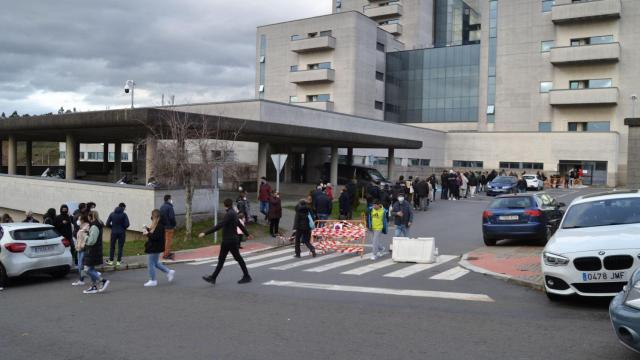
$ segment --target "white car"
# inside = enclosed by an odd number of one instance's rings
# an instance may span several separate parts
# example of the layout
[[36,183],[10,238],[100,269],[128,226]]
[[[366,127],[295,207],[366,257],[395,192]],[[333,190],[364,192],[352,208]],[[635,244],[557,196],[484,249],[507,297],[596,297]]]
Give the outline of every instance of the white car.
[[523,177],[525,180],[527,184],[527,188],[530,189],[534,189],[538,191],[540,191],[544,189],[544,181],[534,174],[535,175],[524,175]]
[[557,231],[545,247],[542,256],[542,269],[547,297],[553,300],[558,300],[564,296],[573,295],[600,297],[612,297],[622,290],[636,268],[640,267],[640,193],[636,190],[596,194],[580,197],[573,201],[567,210]]
[[5,223],[0,225],[0,287],[4,287],[9,277],[17,277],[34,273],[45,273],[57,278],[64,277],[69,273],[73,263],[69,241],[58,234],[52,226],[48,225],[28,223]]

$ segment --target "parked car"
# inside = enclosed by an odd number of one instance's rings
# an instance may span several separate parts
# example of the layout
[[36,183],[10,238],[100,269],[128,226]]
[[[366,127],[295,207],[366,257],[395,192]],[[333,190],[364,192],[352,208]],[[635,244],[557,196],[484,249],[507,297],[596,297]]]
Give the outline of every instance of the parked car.
[[[360,166],[350,166],[343,164],[338,164],[338,185],[342,185],[346,184],[355,177],[358,183],[358,187],[366,187],[371,181],[379,181],[382,186],[388,185],[391,186],[393,185],[377,170],[378,169]],[[323,179],[328,182],[330,178],[330,163],[325,163],[323,167]]]
[[566,204],[557,202],[554,198],[545,193],[526,193],[528,194],[502,195],[493,200],[483,214],[483,235],[484,243],[488,246],[496,245],[497,241],[503,239],[531,239],[545,244],[557,228],[564,214],[562,208]]
[[512,176],[498,176],[492,181],[487,184],[487,196],[494,196],[502,194],[506,194],[517,193],[517,178]]
[[538,191],[542,191],[544,188],[544,181],[537,176],[539,175],[533,174],[531,175],[523,175],[523,177],[527,184],[527,189],[530,189]]
[[640,264],[640,193],[636,191],[625,191],[588,195],[575,199],[569,207],[557,231],[544,249],[541,260],[546,292],[550,299],[557,300],[569,295],[575,295],[601,297],[612,297],[621,291]]
[[635,351],[640,353],[640,269],[636,269],[627,285],[623,289],[611,302],[609,308],[609,313],[614,330],[619,339],[622,344]]
[[73,262],[70,250],[70,240],[59,235],[52,226],[43,224],[21,223],[8,223],[0,225],[0,288],[5,286],[8,278],[17,277],[34,273],[45,273],[57,278],[66,276],[70,271]]

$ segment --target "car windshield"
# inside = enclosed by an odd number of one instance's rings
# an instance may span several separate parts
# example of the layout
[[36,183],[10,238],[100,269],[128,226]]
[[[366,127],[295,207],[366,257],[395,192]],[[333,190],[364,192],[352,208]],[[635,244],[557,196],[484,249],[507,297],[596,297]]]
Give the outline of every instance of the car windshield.
[[11,232],[12,238],[15,240],[23,240],[21,241],[30,240],[43,240],[54,239],[61,236],[52,228],[32,228],[30,229],[26,229],[16,230]]
[[383,176],[378,170],[374,169],[371,169],[367,171],[371,177],[374,181],[385,181],[384,177]]
[[497,177],[492,181],[495,183],[511,183],[516,182],[515,178],[514,177],[510,177],[502,176],[501,177]]
[[498,198],[492,201],[489,207],[491,209],[524,209],[533,207],[533,203],[531,197],[507,197],[505,198]]
[[640,198],[622,198],[618,199],[612,199],[602,200],[579,204],[571,207],[568,211],[565,217],[562,228],[566,229],[592,227],[640,223]]

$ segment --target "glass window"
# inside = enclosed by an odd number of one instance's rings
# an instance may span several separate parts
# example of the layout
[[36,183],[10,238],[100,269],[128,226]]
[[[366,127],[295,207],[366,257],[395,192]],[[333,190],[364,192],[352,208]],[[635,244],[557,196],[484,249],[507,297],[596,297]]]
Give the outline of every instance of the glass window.
[[551,132],[552,124],[551,122],[540,122],[539,125],[539,132]]
[[547,12],[551,11],[553,6],[555,3],[555,1],[553,0],[542,0],[542,12]]
[[125,152],[121,153],[121,160],[126,161],[130,160],[129,159],[129,154]]
[[430,159],[420,159],[420,166],[428,166],[426,167],[430,166]]
[[114,161],[115,157],[115,156],[114,152],[109,152],[108,155],[108,161]]
[[383,81],[384,81],[384,73],[376,71],[376,80]]
[[553,87],[553,82],[540,82],[540,92],[543,93],[548,93]]
[[318,34],[320,34],[320,36],[332,36],[332,31],[330,30],[324,30],[326,31],[322,31]]
[[62,151],[58,152],[60,153],[60,159],[65,159],[66,155],[66,151]]
[[299,40],[304,39],[304,36],[300,35],[292,35],[291,38],[291,40],[296,41],[294,40]]
[[385,52],[385,45],[383,43],[377,42],[376,44],[376,48],[378,51]]
[[589,80],[588,87],[591,88],[608,88],[612,87],[612,79],[595,79],[593,80]]
[[453,163],[453,167],[470,168],[483,168],[483,162],[481,161],[466,161],[454,160]]
[[603,44],[610,43],[614,42],[614,38],[613,35],[608,35],[604,36],[595,36],[590,38],[590,43],[593,44]]
[[564,218],[563,223],[563,229],[580,228],[602,226],[607,226],[640,223],[640,198],[618,198],[614,199],[608,199],[588,202],[571,206]]
[[79,157],[79,159],[84,159],[85,157],[85,152],[80,152]]
[[91,160],[97,160],[97,153],[95,152],[88,152],[88,159]]
[[290,72],[297,72],[299,68],[298,65],[292,65],[294,66],[290,66]]
[[374,104],[375,109],[379,110],[383,110],[383,102],[379,101],[375,101]]
[[307,97],[307,101],[310,102],[325,102],[330,101],[330,95],[328,94],[319,94],[317,95],[308,95]]
[[394,158],[394,165],[398,166],[402,166],[402,163],[403,159],[401,158]]
[[585,131],[586,127],[587,127],[587,123],[583,122],[569,122],[568,125],[568,131],[572,132],[576,132],[581,131],[579,132]]
[[295,103],[298,102],[298,97],[296,96],[290,96],[289,98],[289,102],[291,103]]
[[541,44],[541,52],[548,52],[554,47],[555,41],[553,40],[549,40],[545,41],[542,41]]
[[55,229],[51,228],[35,228],[31,229],[24,229],[12,231],[11,234],[13,239],[18,241],[37,240],[47,240],[59,238],[60,236]]
[[322,63],[308,64],[307,68],[308,70],[327,69],[331,69],[331,62],[324,62]]
[[606,132],[610,131],[610,122],[608,121],[602,121],[600,122],[588,122],[586,126],[586,131],[595,132]]

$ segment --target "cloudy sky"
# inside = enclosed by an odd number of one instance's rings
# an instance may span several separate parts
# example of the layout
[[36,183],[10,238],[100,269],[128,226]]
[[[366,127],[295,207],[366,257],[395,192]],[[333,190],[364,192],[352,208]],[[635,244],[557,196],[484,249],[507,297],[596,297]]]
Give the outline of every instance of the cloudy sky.
[[255,71],[255,35],[257,26],[277,22],[329,13],[331,9],[331,0],[119,0],[102,1],[72,0],[60,1],[44,0],[4,1],[0,15],[0,112],[39,114],[56,111],[61,107],[89,110],[126,107],[131,99],[122,92],[125,80],[136,80],[136,105],[160,105],[162,94],[175,94],[175,103],[182,103],[253,98]]

